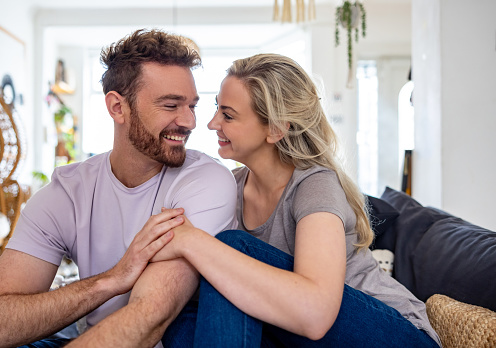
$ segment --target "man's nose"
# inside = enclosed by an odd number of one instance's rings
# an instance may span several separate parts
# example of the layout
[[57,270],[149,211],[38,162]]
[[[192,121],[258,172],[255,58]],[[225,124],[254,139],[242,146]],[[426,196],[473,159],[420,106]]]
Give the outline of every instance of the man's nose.
[[177,118],[176,121],[176,125],[184,127],[190,130],[194,129],[196,126],[196,117],[194,109],[193,109],[189,107],[185,107]]

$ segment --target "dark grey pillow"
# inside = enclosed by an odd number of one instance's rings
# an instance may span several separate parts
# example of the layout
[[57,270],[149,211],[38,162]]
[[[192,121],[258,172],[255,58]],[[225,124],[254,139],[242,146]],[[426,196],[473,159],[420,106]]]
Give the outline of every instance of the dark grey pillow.
[[394,277],[422,301],[426,301],[433,294],[443,294],[459,301],[488,308],[496,312],[496,233],[470,223],[441,210],[429,207],[424,207],[408,195],[387,187],[381,198],[398,210],[400,214],[394,221],[389,231],[376,240],[376,248],[383,248],[381,237],[394,235],[395,239],[393,251],[395,255]]
[[[365,195],[369,209],[370,225],[375,234],[376,239],[386,233],[395,220],[399,215],[399,211],[382,199],[371,196]],[[375,243],[373,243],[370,248],[372,250],[376,248]],[[389,250],[393,251],[392,249]]]
[[425,301],[433,294],[443,294],[459,301],[484,307],[496,311],[496,232],[491,231],[469,223],[457,217],[450,217],[436,222],[430,226],[416,247],[412,261],[418,298]]
[[402,192],[387,187],[381,198],[400,212],[399,216],[393,221],[391,231],[376,239],[375,246],[378,249],[390,249],[395,255],[395,267],[392,275],[413,293],[417,295],[416,285],[412,262],[416,248],[423,235],[434,222],[451,216],[443,212],[425,208],[419,203],[411,197]]

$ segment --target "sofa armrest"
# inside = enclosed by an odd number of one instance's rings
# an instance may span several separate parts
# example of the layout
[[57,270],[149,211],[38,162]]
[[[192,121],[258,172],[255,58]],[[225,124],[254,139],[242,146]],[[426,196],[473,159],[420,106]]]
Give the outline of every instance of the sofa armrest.
[[444,295],[436,294],[430,297],[426,303],[426,308],[430,323],[439,336],[444,348],[465,347],[496,347],[496,313],[488,309],[481,307],[460,302]]

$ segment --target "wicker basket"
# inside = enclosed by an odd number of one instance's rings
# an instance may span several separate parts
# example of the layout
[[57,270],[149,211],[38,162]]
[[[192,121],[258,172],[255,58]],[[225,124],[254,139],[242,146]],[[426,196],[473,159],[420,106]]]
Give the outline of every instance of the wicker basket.
[[496,347],[496,313],[488,309],[481,307],[460,302],[443,295],[435,294],[428,299],[426,303],[427,312],[431,325],[438,334],[440,338],[444,348],[450,348],[457,347],[461,348],[476,347]]

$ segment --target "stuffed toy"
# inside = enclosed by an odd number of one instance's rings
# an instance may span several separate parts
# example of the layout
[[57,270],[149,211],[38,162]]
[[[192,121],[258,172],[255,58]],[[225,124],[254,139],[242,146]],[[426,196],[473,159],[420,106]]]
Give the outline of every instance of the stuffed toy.
[[376,249],[372,251],[373,256],[379,264],[382,270],[383,270],[392,277],[393,271],[394,257],[394,253],[389,250],[385,249]]

